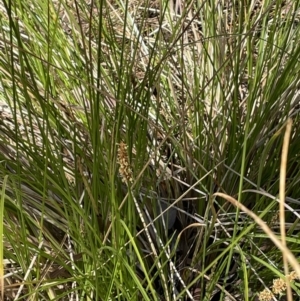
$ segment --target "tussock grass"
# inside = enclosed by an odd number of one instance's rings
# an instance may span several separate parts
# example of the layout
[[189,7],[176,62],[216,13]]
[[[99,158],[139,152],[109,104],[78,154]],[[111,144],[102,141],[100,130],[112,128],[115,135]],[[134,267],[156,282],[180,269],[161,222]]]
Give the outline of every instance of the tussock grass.
[[[271,291],[274,279],[281,279],[288,290],[288,300],[299,298],[298,264],[288,271],[287,261],[283,262],[282,250],[289,250],[286,257],[290,263],[299,257],[299,104],[300,66],[299,1],[201,1],[128,1],[89,2],[85,1],[15,1],[3,0],[0,4],[0,109],[0,169],[3,242],[0,246],[1,293],[4,300],[249,300],[273,298]],[[290,137],[283,143],[288,119],[292,122]],[[281,163],[283,144],[288,152],[286,164]],[[271,240],[279,242],[280,250]]]

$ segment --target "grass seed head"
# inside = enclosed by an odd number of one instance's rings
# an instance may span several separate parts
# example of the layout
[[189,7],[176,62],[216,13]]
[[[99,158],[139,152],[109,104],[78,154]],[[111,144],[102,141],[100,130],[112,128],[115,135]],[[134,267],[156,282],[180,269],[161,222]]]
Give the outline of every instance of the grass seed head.
[[269,289],[266,289],[260,292],[258,297],[260,301],[269,301],[273,300],[274,295],[272,293]]
[[119,173],[122,179],[122,182],[126,183],[126,184],[134,182],[133,181],[133,176],[132,169],[131,169],[128,156],[127,151],[128,146],[123,142],[122,142],[118,145],[117,158],[117,162],[119,165]]

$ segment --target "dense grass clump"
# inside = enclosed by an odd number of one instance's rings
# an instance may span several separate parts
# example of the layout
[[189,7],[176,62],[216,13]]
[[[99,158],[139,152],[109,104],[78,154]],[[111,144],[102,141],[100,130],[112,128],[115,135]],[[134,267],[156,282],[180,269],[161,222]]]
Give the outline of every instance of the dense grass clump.
[[1,0],[0,5],[0,196],[1,241],[0,246],[1,295],[3,300],[121,300],[170,301],[181,300],[208,301],[241,300],[298,300],[300,293],[299,281],[300,155],[299,151],[300,131],[300,0],[239,1],[121,1]]

